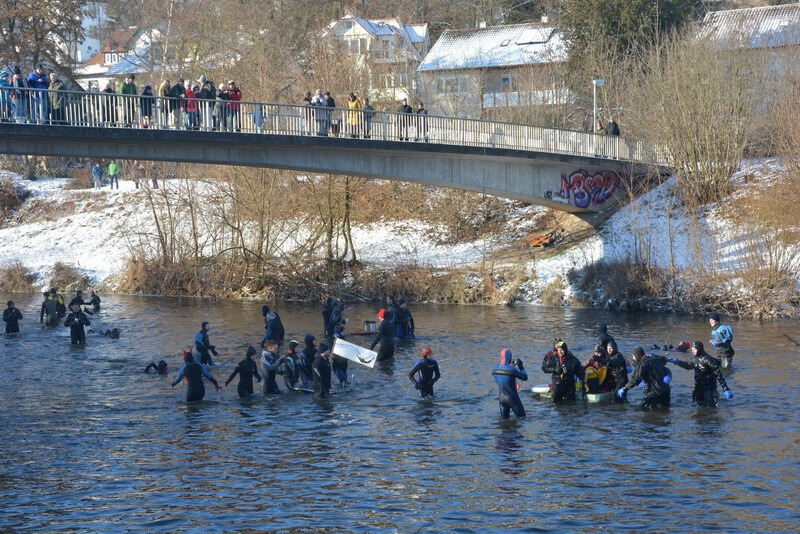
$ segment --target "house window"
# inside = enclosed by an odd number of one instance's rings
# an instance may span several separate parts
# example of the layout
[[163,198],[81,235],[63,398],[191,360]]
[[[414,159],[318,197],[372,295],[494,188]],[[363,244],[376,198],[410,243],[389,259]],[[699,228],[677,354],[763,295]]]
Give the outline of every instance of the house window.
[[111,54],[107,53],[105,53],[104,56],[104,64],[111,64]]
[[394,75],[390,73],[389,73],[382,75],[383,79],[383,86],[387,89],[395,87],[394,82]]
[[437,94],[442,95],[462,93],[466,90],[466,80],[461,76],[449,76],[447,77],[440,77],[436,79],[436,88]]
[[500,78],[500,92],[512,92],[516,90],[516,85],[514,77],[510,75],[502,75]]
[[98,92],[99,90],[99,84],[97,80],[89,80],[88,83],[88,91],[93,92]]
[[116,64],[118,61],[118,54],[114,53],[112,53],[111,56],[111,60],[112,64]]

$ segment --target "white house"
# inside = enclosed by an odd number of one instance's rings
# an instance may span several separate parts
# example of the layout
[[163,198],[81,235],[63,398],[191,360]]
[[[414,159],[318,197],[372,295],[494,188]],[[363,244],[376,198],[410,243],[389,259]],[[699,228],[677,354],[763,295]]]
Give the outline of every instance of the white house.
[[75,79],[84,89],[92,91],[102,90],[106,83],[124,75],[146,73],[152,70],[148,60],[152,52],[153,42],[161,35],[157,30],[147,31],[132,27],[127,29],[115,31],[110,37],[90,59],[75,69]]
[[514,108],[520,106],[545,106],[567,102],[568,94],[557,74],[558,69],[568,58],[567,47],[560,33],[544,16],[542,22],[445,31],[435,43],[418,68],[426,105],[432,112],[455,116],[475,118],[485,117],[500,108]]
[[397,100],[413,97],[417,90],[416,69],[430,48],[430,40],[427,24],[406,24],[395,18],[377,19],[368,20],[350,15],[346,15],[328,25],[322,36],[330,39],[346,53],[358,56],[361,65],[368,69],[369,86],[368,91],[373,99]]

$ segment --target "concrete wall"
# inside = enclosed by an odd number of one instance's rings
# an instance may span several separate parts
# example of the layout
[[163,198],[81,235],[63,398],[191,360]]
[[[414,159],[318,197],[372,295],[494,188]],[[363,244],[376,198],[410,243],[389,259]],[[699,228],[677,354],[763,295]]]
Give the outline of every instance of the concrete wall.
[[3,125],[0,129],[0,153],[74,157],[177,161],[289,169],[314,173],[327,173],[399,180],[485,193],[524,201],[570,212],[597,212],[612,207],[627,177],[644,171],[625,163],[598,158],[577,157],[547,153],[434,144],[355,139],[206,132],[15,125]]

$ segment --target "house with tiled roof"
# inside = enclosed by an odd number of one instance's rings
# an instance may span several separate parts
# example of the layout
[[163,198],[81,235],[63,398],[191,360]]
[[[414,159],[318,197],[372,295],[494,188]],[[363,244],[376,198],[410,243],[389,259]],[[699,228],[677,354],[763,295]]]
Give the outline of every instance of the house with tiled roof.
[[114,31],[106,41],[102,43],[101,49],[75,70],[75,79],[84,89],[92,91],[102,90],[106,83],[128,74],[142,74],[150,71],[147,59],[150,55],[154,39],[159,35],[157,30],[147,31],[134,27]]
[[367,85],[366,90],[373,99],[384,100],[399,100],[403,98],[413,98],[417,90],[416,70],[430,47],[430,38],[427,24],[407,24],[396,18],[368,19],[347,15],[339,19],[331,22],[323,33],[323,37],[328,39],[344,53],[356,57],[360,66],[366,70]]
[[426,106],[431,112],[470,118],[497,117],[499,110],[509,111],[512,116],[517,108],[533,106],[550,106],[566,102],[568,95],[558,74],[568,57],[566,44],[556,27],[543,17],[542,22],[504,25],[445,31],[435,43],[418,68]]

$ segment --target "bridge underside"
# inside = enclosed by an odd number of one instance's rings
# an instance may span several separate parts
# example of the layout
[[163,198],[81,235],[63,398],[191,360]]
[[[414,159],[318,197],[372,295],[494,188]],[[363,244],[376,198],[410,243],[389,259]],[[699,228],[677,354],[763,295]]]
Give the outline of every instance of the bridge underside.
[[261,167],[293,170],[311,173],[326,173],[405,181],[477,192],[515,199],[573,213],[588,213],[601,211],[616,204],[615,200],[627,178],[646,173],[647,166],[598,157],[592,158],[559,154],[455,145],[308,136],[290,136],[194,131],[171,131],[138,129],[41,126],[2,124],[0,128],[0,153],[6,154],[169,161]]

